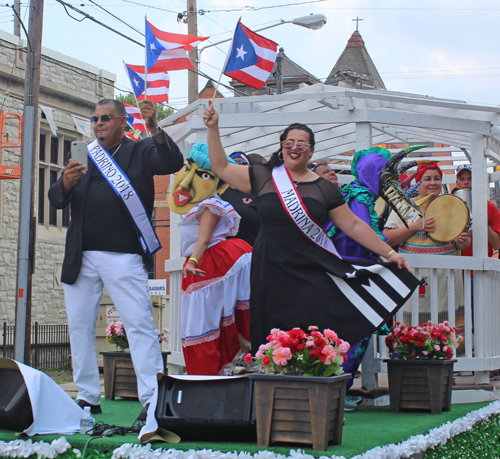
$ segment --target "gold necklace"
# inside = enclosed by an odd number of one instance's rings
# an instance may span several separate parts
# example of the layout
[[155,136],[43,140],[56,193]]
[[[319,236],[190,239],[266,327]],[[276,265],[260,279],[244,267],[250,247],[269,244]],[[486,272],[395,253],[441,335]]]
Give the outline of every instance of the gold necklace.
[[298,185],[309,173],[309,169],[304,176],[299,180],[298,181],[294,181],[295,185]]
[[111,156],[114,157],[115,154],[117,153],[121,146],[123,142],[121,142],[117,148],[112,154]]

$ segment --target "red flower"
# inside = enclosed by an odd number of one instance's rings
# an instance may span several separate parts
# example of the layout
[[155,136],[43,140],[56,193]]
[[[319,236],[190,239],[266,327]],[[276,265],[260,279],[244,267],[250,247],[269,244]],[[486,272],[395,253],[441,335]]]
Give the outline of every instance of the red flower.
[[249,353],[247,353],[244,357],[244,359],[245,363],[249,364],[250,363],[253,361],[252,355]]
[[269,366],[269,365],[271,361],[270,357],[266,355],[262,357],[262,364],[265,366]]

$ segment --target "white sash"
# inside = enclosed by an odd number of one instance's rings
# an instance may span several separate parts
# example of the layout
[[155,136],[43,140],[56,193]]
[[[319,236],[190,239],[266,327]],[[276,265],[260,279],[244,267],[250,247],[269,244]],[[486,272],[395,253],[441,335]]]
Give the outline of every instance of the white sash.
[[343,258],[339,254],[333,243],[324,230],[321,225],[315,222],[305,207],[289,174],[284,165],[273,168],[272,175],[275,188],[284,208],[297,227],[311,242],[339,258]]
[[150,221],[145,208],[137,192],[123,171],[122,171],[108,151],[101,146],[96,139],[88,145],[88,154],[105,179],[106,179],[121,200],[129,214],[136,228],[140,234],[139,238],[143,251],[151,255],[161,249],[161,245]]

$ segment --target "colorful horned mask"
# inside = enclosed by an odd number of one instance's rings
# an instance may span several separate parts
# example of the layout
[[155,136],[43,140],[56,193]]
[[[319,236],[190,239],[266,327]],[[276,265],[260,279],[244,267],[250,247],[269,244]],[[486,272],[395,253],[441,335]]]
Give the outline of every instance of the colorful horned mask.
[[[398,215],[408,228],[407,220],[415,216],[423,217],[423,213],[418,206],[410,197],[411,194],[405,193],[399,180],[400,175],[416,165],[436,163],[435,161],[423,160],[412,161],[402,166],[399,166],[403,158],[408,154],[413,151],[426,147],[426,145],[414,145],[403,150],[392,157],[380,174],[380,195]],[[414,176],[409,176],[409,182]]]
[[[183,166],[180,171],[176,173],[170,192],[168,199],[168,207],[174,212],[180,214],[186,214],[195,206],[204,200],[209,198],[222,191],[225,185],[220,186],[221,181],[212,170],[208,154],[208,145],[204,143],[200,142],[194,145],[192,150],[185,161]],[[228,158],[231,163],[235,161]]]

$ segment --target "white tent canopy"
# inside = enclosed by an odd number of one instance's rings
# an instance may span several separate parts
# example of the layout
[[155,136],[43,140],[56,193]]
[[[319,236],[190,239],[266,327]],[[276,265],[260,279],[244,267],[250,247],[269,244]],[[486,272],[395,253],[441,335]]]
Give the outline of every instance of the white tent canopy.
[[[300,122],[311,126],[316,134],[315,160],[333,157],[360,149],[360,143],[364,143],[371,130],[372,144],[411,143],[439,143],[457,148],[471,149],[473,134],[486,135],[489,139],[488,150],[500,161],[500,128],[492,127],[500,124],[500,107],[494,107],[471,105],[464,102],[432,98],[424,96],[383,91],[361,91],[316,84],[282,95],[215,99],[214,103],[221,116],[220,124],[223,143],[228,152],[239,150],[249,153],[257,153],[267,157],[276,150],[279,135],[286,126],[294,122]],[[169,127],[168,132],[177,142],[186,141],[191,144],[199,140],[197,133],[205,128],[200,116],[209,100],[199,100],[161,122],[168,125],[187,113],[191,113],[187,122]]]

